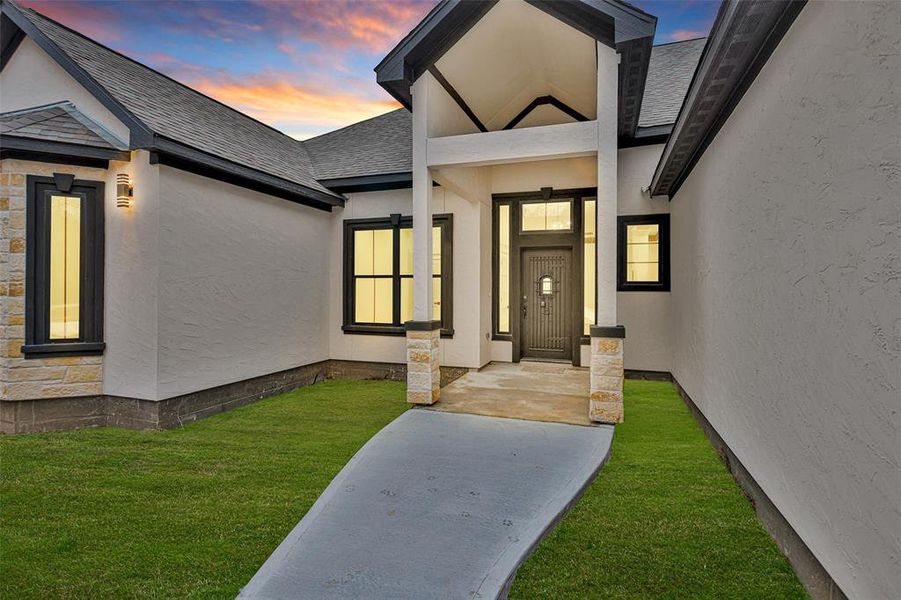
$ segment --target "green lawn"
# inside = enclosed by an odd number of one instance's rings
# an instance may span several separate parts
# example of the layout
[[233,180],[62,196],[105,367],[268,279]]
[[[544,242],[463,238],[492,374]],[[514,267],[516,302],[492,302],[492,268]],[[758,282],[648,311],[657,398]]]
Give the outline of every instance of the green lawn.
[[[174,430],[154,433],[109,429],[0,438],[0,598],[151,597],[233,597],[309,507],[339,469],[367,439],[406,408],[402,383],[332,381],[298,390]],[[629,381],[626,388],[627,422],[617,427],[612,459],[577,506],[520,570],[511,596],[518,598],[606,597],[653,598],[784,598],[805,597],[802,588],[669,384]]]
[[718,598],[804,598],[808,597],[789,565],[758,520],[749,501],[743,495],[672,386],[663,382],[625,381],[625,422],[616,427],[611,459],[575,507],[519,570],[510,598]]

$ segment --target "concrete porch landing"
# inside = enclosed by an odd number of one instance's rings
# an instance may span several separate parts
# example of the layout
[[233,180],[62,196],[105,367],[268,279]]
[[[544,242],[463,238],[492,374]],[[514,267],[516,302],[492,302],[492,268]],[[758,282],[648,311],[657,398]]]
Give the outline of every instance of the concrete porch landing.
[[523,361],[519,363],[491,363],[480,370],[468,373],[441,389],[440,401],[427,408],[431,410],[582,425],[592,425],[588,417],[589,401],[589,370],[564,364]]

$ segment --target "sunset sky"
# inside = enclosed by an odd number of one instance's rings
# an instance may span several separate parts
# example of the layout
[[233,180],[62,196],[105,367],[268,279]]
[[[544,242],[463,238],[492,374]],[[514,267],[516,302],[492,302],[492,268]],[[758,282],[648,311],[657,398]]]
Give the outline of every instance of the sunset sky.
[[[437,0],[310,0],[289,2],[265,0],[231,1],[153,1],[19,0],[23,4],[262,121],[302,140],[396,108],[398,104],[376,84],[372,68],[434,5]],[[719,0],[633,0],[633,4],[658,17],[656,44],[705,36],[715,17]]]

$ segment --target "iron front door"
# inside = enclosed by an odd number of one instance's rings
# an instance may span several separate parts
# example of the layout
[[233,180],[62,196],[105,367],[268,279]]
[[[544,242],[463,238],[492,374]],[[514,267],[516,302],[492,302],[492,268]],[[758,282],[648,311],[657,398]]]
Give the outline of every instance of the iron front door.
[[521,352],[523,357],[572,360],[571,330],[571,285],[571,249],[522,249],[521,301]]

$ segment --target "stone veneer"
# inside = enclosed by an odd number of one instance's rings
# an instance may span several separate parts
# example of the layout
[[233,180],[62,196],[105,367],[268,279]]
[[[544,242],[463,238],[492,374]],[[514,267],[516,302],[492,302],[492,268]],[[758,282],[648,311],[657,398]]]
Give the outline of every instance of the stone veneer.
[[438,354],[439,350],[440,331],[438,322],[418,322],[412,321],[407,323],[406,331],[407,351],[407,402],[414,404],[422,404],[429,405],[437,402],[440,396],[440,383],[441,377]]
[[46,398],[66,398],[98,395],[102,393],[102,356],[23,359],[21,348],[24,342],[25,318],[25,229],[26,175],[51,176],[54,172],[71,173],[79,179],[101,181],[106,180],[106,171],[102,169],[48,164],[26,161],[7,159],[0,162],[0,330],[2,334],[2,346],[0,350],[0,401],[15,401]]
[[607,423],[622,423],[624,416],[623,391],[624,370],[623,355],[624,328],[620,326],[616,327],[603,327],[591,326],[591,340],[589,418],[593,421]]

